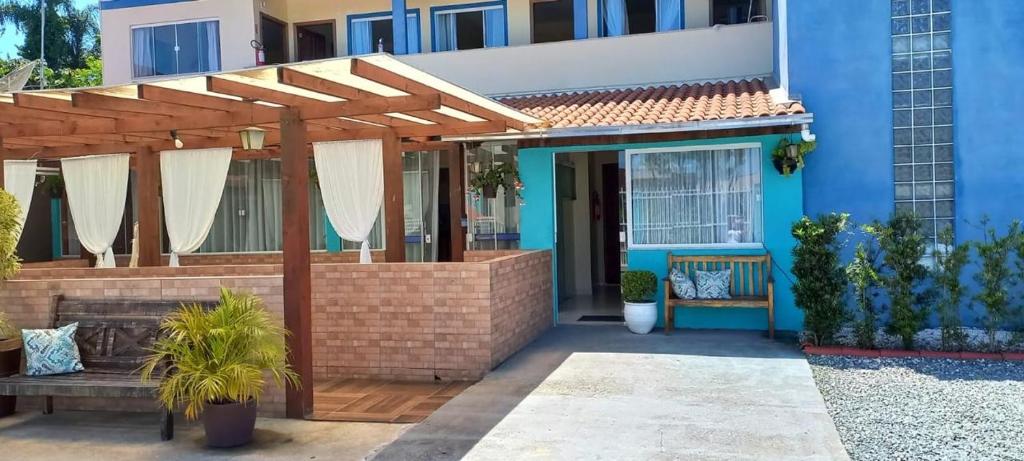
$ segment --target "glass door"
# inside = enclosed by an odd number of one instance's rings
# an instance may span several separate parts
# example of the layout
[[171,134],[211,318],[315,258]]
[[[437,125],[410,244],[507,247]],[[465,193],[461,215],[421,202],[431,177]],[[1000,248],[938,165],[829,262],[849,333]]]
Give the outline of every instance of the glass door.
[[440,153],[435,151],[427,152],[408,152],[403,154],[404,203],[406,262],[432,262],[437,260],[438,218]]

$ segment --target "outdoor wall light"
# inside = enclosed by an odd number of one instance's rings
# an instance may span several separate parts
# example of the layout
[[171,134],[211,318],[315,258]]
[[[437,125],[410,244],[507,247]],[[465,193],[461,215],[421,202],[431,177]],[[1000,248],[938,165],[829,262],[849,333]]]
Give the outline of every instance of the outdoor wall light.
[[177,130],[171,130],[170,135],[174,142],[175,148],[180,149],[184,147],[184,143],[183,142],[178,135]]
[[263,149],[266,130],[256,127],[249,127],[239,132],[239,133],[243,150],[259,150]]

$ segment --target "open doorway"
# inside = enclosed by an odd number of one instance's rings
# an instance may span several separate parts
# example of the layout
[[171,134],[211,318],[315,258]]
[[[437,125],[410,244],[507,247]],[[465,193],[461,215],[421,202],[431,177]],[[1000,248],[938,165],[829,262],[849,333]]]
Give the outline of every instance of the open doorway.
[[557,273],[560,323],[596,324],[621,321],[622,307],[619,283],[626,260],[625,248],[622,242],[624,209],[621,202],[625,184],[619,151],[556,154],[555,166],[556,235]]
[[296,52],[298,61],[303,61],[330,58],[336,56],[335,49],[335,25],[333,20],[327,22],[323,22],[296,24]]
[[288,63],[287,30],[286,23],[268,15],[261,13],[260,18],[260,37],[265,55],[265,65]]

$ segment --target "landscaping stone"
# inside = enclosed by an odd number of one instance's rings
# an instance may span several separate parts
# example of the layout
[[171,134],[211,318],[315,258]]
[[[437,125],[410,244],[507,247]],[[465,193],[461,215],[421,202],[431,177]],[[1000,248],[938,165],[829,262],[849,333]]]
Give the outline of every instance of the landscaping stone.
[[875,358],[828,356],[808,356],[814,377],[851,459],[862,461],[883,460],[945,460],[1024,459],[1024,363],[983,360],[970,361],[920,358]]

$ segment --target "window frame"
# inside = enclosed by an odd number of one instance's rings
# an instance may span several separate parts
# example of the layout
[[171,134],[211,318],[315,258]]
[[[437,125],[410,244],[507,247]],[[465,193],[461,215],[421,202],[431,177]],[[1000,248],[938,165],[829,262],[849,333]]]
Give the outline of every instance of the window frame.
[[[764,175],[763,144],[756,142],[743,142],[737,143],[692,145],[688,146],[625,149],[624,154],[625,177],[626,187],[626,224],[627,250],[690,249],[724,249],[728,250],[751,249],[763,249],[765,245],[765,229],[764,220],[765,212]],[[632,202],[633,202],[631,157],[635,155],[658,153],[677,153],[697,151],[704,151],[729,150],[732,149],[757,149],[757,161],[761,165],[760,172],[761,201],[760,208],[762,226],[760,242],[738,243],[682,244],[640,244],[634,243]]]
[[[370,22],[384,20],[392,21],[393,15],[393,11],[382,11],[380,12],[349,14],[346,18],[346,40],[347,56],[353,56],[352,42],[353,30],[352,25],[356,22]],[[411,20],[417,22],[417,29],[420,33],[415,39],[419,46],[420,52],[415,54],[422,53],[422,28],[421,17],[419,8],[406,9],[406,17],[407,21]],[[377,53],[376,46],[371,53]]]
[[[132,81],[141,81],[154,80],[176,76],[190,76],[201,75],[212,72],[218,72],[223,70],[223,43],[221,39],[222,25],[219,17],[202,18],[131,25],[129,28],[129,52],[131,56],[129,63],[132,68]],[[153,29],[158,27],[169,26],[176,26],[184,24],[203,24],[209,22],[214,22],[218,23],[217,32],[218,50],[220,54],[217,57],[219,69],[202,72],[195,72],[168,74],[159,74],[147,76],[136,76],[134,73],[135,62],[134,61],[135,48],[134,37],[134,30],[145,28]],[[177,49],[180,47],[177,41],[177,27],[175,27],[176,41],[175,45]],[[177,55],[175,57],[175,65],[178,66]],[[176,54],[180,52],[179,49]]]
[[[505,25],[504,36],[505,47],[509,47],[509,13],[507,0],[494,0],[494,1],[438,6],[432,6],[430,9],[430,24],[431,52],[443,52],[466,51],[457,49],[451,50],[439,50],[436,38],[436,32],[437,16],[441,14],[449,14],[473,12],[478,11],[482,13],[487,10],[502,9]],[[486,37],[486,21],[484,21],[483,35]],[[484,47],[479,49],[484,49],[488,48],[485,43]]]
[[644,35],[652,33],[660,33],[671,32],[679,30],[686,30],[686,15],[685,0],[678,0],[680,4],[680,28],[672,31],[657,31],[658,17],[658,2],[663,0],[655,0],[655,31],[648,33],[628,34],[620,36],[610,36],[606,35],[606,30],[604,18],[604,5],[606,0],[597,0],[597,37],[600,38],[626,37],[636,35]]

